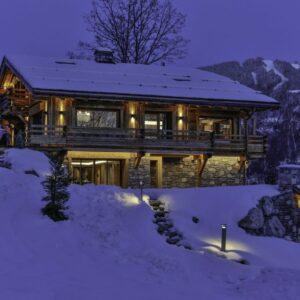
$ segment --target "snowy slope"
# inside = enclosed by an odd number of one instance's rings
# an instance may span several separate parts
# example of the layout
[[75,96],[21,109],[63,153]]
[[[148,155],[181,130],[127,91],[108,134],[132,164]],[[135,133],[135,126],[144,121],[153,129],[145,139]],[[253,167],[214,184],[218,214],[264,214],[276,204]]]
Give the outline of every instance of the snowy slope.
[[[150,194],[156,193],[169,207],[176,226],[183,231],[189,241],[198,250],[190,251],[166,244],[161,236],[157,234],[152,220],[153,214],[148,205],[140,202],[133,191],[116,188],[90,185],[80,186],[73,185],[70,189],[71,195],[69,214],[70,221],[55,223],[40,214],[41,200],[43,193],[40,183],[49,168],[45,157],[40,153],[27,150],[12,150],[6,155],[12,164],[12,170],[0,168],[0,299],[15,300],[103,299],[107,300],[122,299],[126,300],[183,299],[193,300],[200,299],[252,299],[259,296],[264,299],[297,299],[300,289],[298,285],[300,274],[297,256],[299,245],[284,240],[250,237],[236,227],[235,223],[249,208],[253,206],[261,195],[277,193],[272,187],[264,186],[256,187],[191,189],[155,190],[145,191]],[[229,226],[230,250],[227,259],[220,257],[220,253],[217,249],[220,223],[226,222]],[[40,177],[23,174],[34,163]],[[251,262],[249,266],[230,261],[238,256],[245,258]],[[190,219],[196,214],[201,219],[199,224],[192,223]]]
[[274,61],[270,60],[264,60],[265,67],[267,72],[273,71],[275,74],[279,76],[281,80],[274,88],[274,90],[278,89],[280,87],[286,82],[288,81],[288,77],[287,79],[276,67],[275,68]]
[[[230,187],[221,187],[181,190],[183,189],[175,189],[159,191],[159,199],[165,202],[171,212],[171,216],[177,227],[186,237],[190,244],[197,249],[207,249],[218,253],[220,248],[221,224],[227,224],[228,230],[227,252],[226,256],[231,259],[246,259],[252,265],[285,268],[291,267],[300,271],[300,262],[297,257],[300,245],[282,239],[251,236],[247,234],[236,225],[244,217],[251,208],[255,207],[261,197],[265,195],[274,195],[279,193],[274,186],[260,185],[256,186]],[[197,225],[192,222],[192,216],[198,217],[200,221]]]

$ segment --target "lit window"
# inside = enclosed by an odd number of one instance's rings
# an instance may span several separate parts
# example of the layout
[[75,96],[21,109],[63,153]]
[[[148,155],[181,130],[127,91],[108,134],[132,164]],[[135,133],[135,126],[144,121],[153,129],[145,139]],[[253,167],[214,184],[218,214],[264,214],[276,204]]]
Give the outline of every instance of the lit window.
[[77,110],[77,126],[84,127],[108,128],[115,128],[119,127],[119,111],[97,110]]

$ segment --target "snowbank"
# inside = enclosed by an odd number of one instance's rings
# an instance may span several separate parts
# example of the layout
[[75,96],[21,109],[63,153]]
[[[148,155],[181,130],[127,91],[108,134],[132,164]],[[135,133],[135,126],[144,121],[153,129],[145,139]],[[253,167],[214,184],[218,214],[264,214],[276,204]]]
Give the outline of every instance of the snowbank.
[[[246,259],[251,265],[286,268],[291,268],[300,270],[300,263],[298,259],[298,254],[299,244],[288,241],[282,239],[252,236],[245,233],[237,224],[239,220],[246,216],[249,210],[257,205],[258,201],[262,196],[269,195],[275,195],[279,193],[277,189],[273,186],[261,185],[251,186],[221,187],[193,189],[175,189],[155,191],[159,195],[159,199],[165,202],[171,213],[171,216],[177,228],[181,231],[192,246],[197,249],[208,250],[220,253],[221,228],[221,224],[227,224],[228,232],[227,247],[228,251],[225,255],[231,259]],[[191,221],[193,216],[198,217],[200,221],[197,225]]]
[[[0,168],[0,257],[1,261],[0,278],[0,299],[27,300],[41,299],[46,300],[120,299],[143,300],[165,299],[180,300],[208,299],[215,300],[252,299],[259,297],[266,300],[273,299],[296,299],[300,293],[299,285],[300,275],[297,259],[299,245],[279,239],[250,237],[237,227],[236,223],[256,202],[261,195],[277,193],[275,189],[269,186],[260,186],[223,188],[153,190],[145,191],[160,197],[168,206],[176,227],[180,229],[197,251],[192,251],[166,244],[163,238],[157,234],[155,226],[152,222],[153,213],[145,202],[140,202],[133,192],[110,186],[74,185],[70,187],[71,198],[69,202],[69,221],[55,223],[40,214],[40,210],[43,205],[41,199],[44,193],[40,184],[43,177],[50,169],[46,158],[43,154],[28,150],[9,150],[6,156],[12,164],[12,170]],[[220,223],[227,223],[229,228],[229,248],[228,259],[219,256]],[[238,257],[246,258],[250,262],[249,266],[239,264],[230,260]],[[24,174],[26,169],[35,169],[41,177]],[[195,225],[191,220],[192,216],[198,216],[201,221]]]
[[44,153],[27,149],[12,149],[5,152],[4,158],[6,162],[10,163],[12,165],[12,169],[16,172],[23,172],[27,171],[34,170],[41,176],[47,175],[50,171],[50,167],[49,162],[47,157]]

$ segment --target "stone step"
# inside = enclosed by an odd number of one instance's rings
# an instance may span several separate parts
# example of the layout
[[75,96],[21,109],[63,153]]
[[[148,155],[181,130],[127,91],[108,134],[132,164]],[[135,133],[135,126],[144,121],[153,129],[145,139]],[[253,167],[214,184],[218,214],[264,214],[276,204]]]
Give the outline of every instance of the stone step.
[[156,211],[165,211],[165,208],[163,207],[153,207],[153,210]]
[[167,214],[168,216],[168,212],[166,211],[157,211],[154,213],[154,217],[157,218],[162,218],[166,217]]
[[167,222],[166,218],[155,218],[154,220],[153,218],[153,223],[159,224],[157,223],[163,223]]
[[152,208],[159,207],[163,207],[165,206],[164,203],[157,200],[149,200],[149,203]]
[[182,237],[182,235],[176,231],[168,231],[167,233],[166,231],[166,236],[168,236],[170,238],[175,238],[176,237],[181,239]]
[[165,241],[169,244],[170,244],[174,245],[180,242],[180,238],[174,238],[176,237],[172,238],[169,238]]
[[186,249],[191,250],[192,248],[188,245],[184,245],[180,243],[183,239],[183,238],[182,234],[177,231],[173,224],[169,219],[168,217],[169,213],[165,208],[165,204],[162,202],[158,200],[150,199],[149,203],[154,212],[154,217],[153,221],[157,226],[157,232],[161,235],[165,236],[166,240],[167,243],[171,245],[181,246],[185,248]]

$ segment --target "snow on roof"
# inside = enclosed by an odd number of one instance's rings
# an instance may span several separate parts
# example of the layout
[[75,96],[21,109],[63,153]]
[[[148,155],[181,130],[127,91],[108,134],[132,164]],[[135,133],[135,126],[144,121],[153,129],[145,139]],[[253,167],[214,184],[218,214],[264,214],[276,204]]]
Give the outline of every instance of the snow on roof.
[[6,56],[7,61],[23,78],[31,87],[34,90],[53,90],[69,92],[105,94],[132,95],[138,96],[176,98],[189,99],[198,100],[202,99],[209,100],[224,100],[255,103],[256,102],[269,105],[277,105],[277,101],[259,92],[244,86],[237,82],[222,76],[209,72],[192,68],[181,68],[173,66],[165,66],[126,64],[100,64],[93,61],[48,58],[24,56]]

